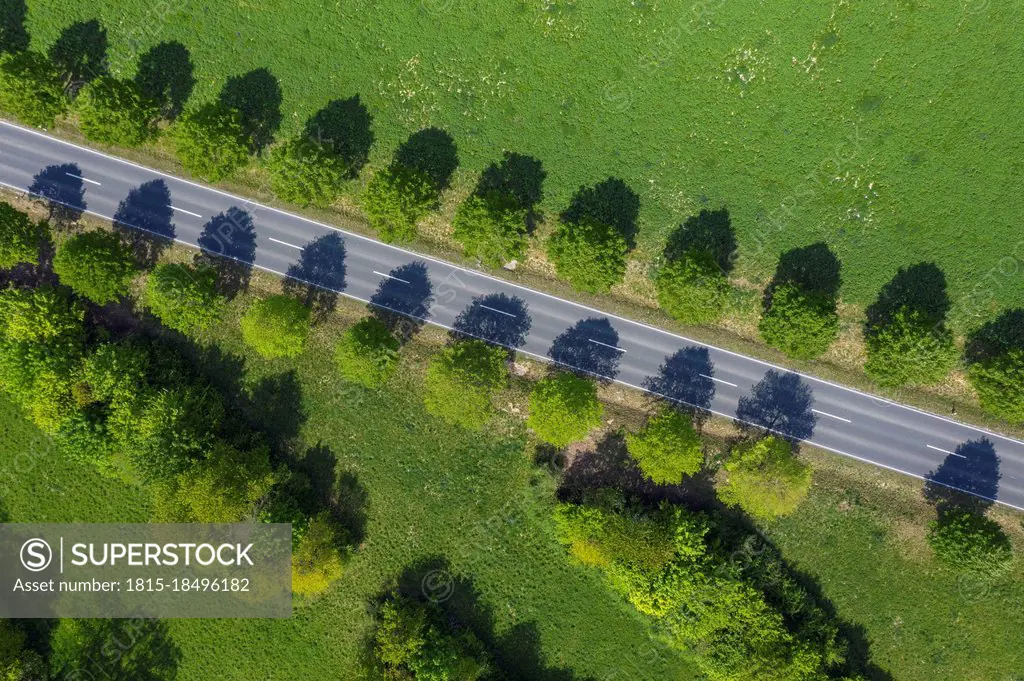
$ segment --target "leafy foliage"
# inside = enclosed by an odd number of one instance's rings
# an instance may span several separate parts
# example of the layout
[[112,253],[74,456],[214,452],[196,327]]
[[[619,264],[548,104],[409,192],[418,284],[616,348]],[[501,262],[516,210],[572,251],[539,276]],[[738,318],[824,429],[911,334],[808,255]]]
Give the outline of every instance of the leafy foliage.
[[189,172],[206,181],[215,182],[230,176],[247,164],[249,160],[249,144],[239,111],[217,103],[209,103],[184,113],[173,128],[173,137],[178,158]]
[[259,503],[266,499],[278,479],[271,466],[269,450],[265,445],[246,450],[240,449],[225,442],[216,442],[203,458],[181,473],[173,486],[173,508],[165,509],[166,517],[161,519],[168,522],[234,523],[254,520]]
[[128,619],[61,619],[57,624],[51,639],[50,665],[53,678],[81,678],[92,673],[86,670],[97,669],[98,660],[102,660],[104,677],[113,681],[171,681],[177,677],[177,665],[180,654],[166,632],[166,626],[158,620]]
[[66,289],[45,285],[33,289],[16,289],[10,288],[0,292],[0,334],[13,341],[45,341],[61,336],[81,336],[84,332],[84,307],[72,298]]
[[795,458],[791,444],[783,438],[767,436],[758,440],[742,443],[734,447],[725,468],[727,479],[719,488],[719,496],[725,503],[738,506],[748,513],[758,518],[769,519],[788,514],[797,508],[809,491],[812,475],[811,467]]
[[79,92],[73,104],[73,110],[77,115],[80,128],[87,138],[94,141],[121,146],[136,147],[153,138],[157,133],[155,122],[159,113],[157,107],[145,97],[133,81],[121,80],[108,76],[102,76],[84,86]]
[[627,434],[626,441],[628,450],[646,477],[657,484],[678,484],[683,476],[693,475],[700,470],[704,460],[700,437],[696,431],[689,416],[674,409],[665,408],[656,416],[651,418],[641,432]]
[[27,124],[39,127],[49,127],[56,117],[64,112],[67,106],[63,80],[53,63],[40,53],[28,51],[0,55],[0,109],[8,112]]
[[245,342],[264,358],[271,359],[283,357],[294,357],[300,354],[304,348],[310,327],[310,309],[300,301],[287,295],[276,295],[255,302],[251,305],[241,320],[242,337]]
[[312,596],[323,592],[342,575],[344,568],[344,556],[342,548],[344,538],[330,517],[329,511],[324,511],[312,518],[293,554],[292,565],[292,589],[297,594]]
[[985,411],[1014,423],[1024,423],[1024,310],[1015,309],[1006,312],[983,326],[970,335],[965,354],[969,380],[978,395],[981,406]]
[[349,175],[349,166],[343,157],[333,152],[330,147],[314,143],[305,136],[300,136],[285,142],[273,150],[267,161],[267,168],[270,174],[272,190],[280,199],[303,206],[313,205],[326,208],[339,196]]
[[208,330],[219,321],[225,304],[223,297],[218,294],[216,287],[217,274],[214,268],[165,263],[157,266],[147,277],[144,299],[146,307],[167,326],[188,335],[195,335]]
[[954,507],[940,510],[938,519],[931,524],[928,540],[936,555],[943,563],[956,570],[993,578],[1004,573],[1010,566],[1012,555],[1010,540],[997,522],[974,510],[960,507]]
[[448,346],[430,362],[426,372],[424,402],[428,413],[465,428],[475,430],[482,428],[494,413],[492,402],[494,394],[506,385],[508,375],[506,351],[479,340],[462,340]]
[[517,198],[509,192],[490,190],[483,193],[473,193],[458,207],[452,222],[454,239],[463,245],[467,255],[478,258],[487,265],[496,267],[524,257],[527,244],[527,211],[521,207]]
[[606,292],[624,277],[626,266],[625,258],[628,251],[626,239],[612,226],[586,218],[576,222],[563,222],[548,241],[547,252],[558,274],[568,280],[575,288],[588,293]]
[[104,305],[128,293],[131,280],[139,271],[132,253],[116,233],[103,230],[94,230],[73,236],[61,244],[53,260],[53,268],[62,282],[84,297],[99,305]]
[[926,384],[942,381],[958,360],[958,352],[951,332],[942,324],[936,324],[921,313],[904,308],[899,310],[888,323],[875,327],[870,327],[866,336],[867,358],[864,369],[882,386],[898,386],[908,384]]
[[706,324],[716,321],[722,314],[728,301],[729,287],[727,278],[717,264],[714,254],[707,250],[692,250],[685,253],[679,258],[666,263],[657,273],[655,280],[659,305],[668,313],[683,323],[692,324]]
[[590,430],[600,425],[604,406],[598,401],[596,384],[591,380],[564,371],[538,381],[531,393],[527,424],[541,440],[557,447],[563,447],[586,436]]
[[785,283],[774,289],[759,325],[760,334],[765,341],[795,359],[812,359],[824,353],[834,341],[839,332],[839,322],[835,300],[820,292],[805,290],[795,284]]
[[0,268],[10,268],[21,263],[39,264],[39,250],[47,231],[46,222],[34,223],[27,214],[16,209],[6,202],[0,201]]
[[343,378],[369,388],[378,388],[386,383],[396,368],[398,360],[399,342],[384,323],[375,317],[366,317],[346,331],[336,346],[335,355],[335,363]]
[[438,192],[429,175],[422,171],[397,163],[392,163],[389,167],[375,174],[369,183],[363,195],[363,208],[372,227],[377,230],[379,238],[386,243],[409,241],[416,237],[416,223],[438,206]]

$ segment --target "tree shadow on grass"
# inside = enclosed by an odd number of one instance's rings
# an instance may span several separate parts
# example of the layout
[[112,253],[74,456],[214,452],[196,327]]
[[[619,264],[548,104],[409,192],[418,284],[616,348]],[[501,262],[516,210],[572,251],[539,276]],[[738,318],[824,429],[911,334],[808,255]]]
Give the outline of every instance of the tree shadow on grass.
[[965,362],[969,365],[988,360],[998,357],[1012,350],[1024,350],[1024,309],[1011,309],[1002,312],[994,319],[986,323],[969,334],[964,353]]
[[131,190],[128,195],[119,205],[113,217],[113,223],[133,252],[140,267],[149,268],[154,267],[162,252],[172,245],[175,233],[169,188],[162,179],[149,181]]
[[635,248],[641,197],[622,180],[611,177],[591,187],[580,187],[572,198],[569,206],[561,215],[561,219],[565,222],[575,223],[587,219],[614,227],[625,239],[630,248]]
[[301,383],[295,370],[291,369],[280,374],[264,377],[242,391],[237,391],[241,401],[242,410],[248,423],[266,435],[274,451],[286,451],[298,437],[302,426],[308,417],[303,403]]
[[309,141],[315,144],[329,148],[343,160],[347,166],[349,179],[355,178],[367,162],[374,139],[372,128],[372,117],[358,95],[342,100],[334,100],[318,111],[306,122],[304,134]]
[[47,202],[48,217],[57,227],[66,228],[79,220],[86,209],[85,192],[81,169],[75,163],[67,163],[48,166],[35,175],[28,190],[31,197]]
[[569,369],[606,380],[613,380],[617,374],[622,352],[618,349],[619,335],[608,318],[589,318],[580,321],[554,339],[547,355],[555,362]]
[[140,57],[138,68],[134,81],[144,96],[160,106],[161,116],[172,121],[181,113],[192,92],[196,81],[193,66],[188,49],[182,43],[175,41],[158,43]]
[[270,144],[282,121],[281,108],[283,97],[278,79],[267,68],[259,68],[240,76],[229,77],[218,98],[223,105],[236,109],[241,115],[243,128],[250,141],[252,151],[257,153]]
[[330,233],[315,239],[305,246],[297,263],[288,268],[284,285],[285,292],[301,299],[311,308],[315,319],[321,321],[336,308],[338,294],[345,289],[346,266],[345,261],[346,252],[343,238],[337,233]]
[[54,662],[54,678],[66,679],[95,678],[92,672],[102,670],[103,678],[116,679],[131,679],[135,681],[170,681],[176,678],[182,654],[170,634],[167,624],[161,620],[133,618],[129,619],[98,619],[84,620],[77,628],[78,635],[73,641],[75,658]]
[[202,250],[196,257],[196,262],[215,266],[217,271],[217,283],[218,291],[230,299],[248,287],[256,252],[256,233],[251,215],[241,208],[233,207],[214,217],[205,225],[197,243]]
[[339,524],[346,529],[348,542],[358,546],[366,537],[366,530],[368,519],[369,492],[354,473],[346,471],[339,474],[331,492],[330,502],[333,515]]
[[425,263],[421,261],[415,261],[391,270],[388,277],[382,279],[370,301],[371,307],[371,314],[385,324],[401,343],[405,343],[418,333],[424,324],[433,300],[433,291]]
[[736,417],[740,428],[746,430],[762,428],[794,442],[809,439],[813,433],[817,418],[812,410],[813,396],[810,388],[800,376],[794,373],[784,373],[774,370],[769,370],[761,381],[754,386],[750,395],[741,397],[736,412]]
[[866,308],[867,328],[886,326],[891,322],[898,311],[905,308],[919,313],[931,324],[938,324],[944,320],[951,306],[945,277],[941,269],[933,263],[920,263],[907,268],[900,268],[895,276],[880,291],[877,300]]
[[27,11],[25,0],[0,0],[0,53],[13,53],[23,51],[29,47],[30,37],[25,26]]
[[527,304],[522,299],[502,293],[497,293],[477,297],[456,318],[453,324],[453,334],[480,339],[511,349],[515,349],[524,345],[531,325]]
[[457,149],[453,138],[449,133],[439,128],[432,127],[423,129],[413,134],[396,150],[395,159],[401,165],[421,171],[430,177],[436,189],[440,192],[448,188],[454,173],[458,166]]
[[711,253],[721,271],[726,275],[731,274],[736,258],[737,238],[727,209],[723,208],[715,211],[701,210],[697,216],[691,216],[669,236],[663,254],[666,261],[676,261],[690,250],[706,251]]
[[997,500],[1000,477],[999,458],[991,441],[985,437],[960,444],[953,454],[949,454],[938,468],[927,475],[924,490],[925,497],[937,507],[940,512],[952,506],[964,507],[982,513]]
[[804,291],[818,293],[832,299],[837,297],[841,286],[840,265],[839,259],[825,243],[821,242],[807,246],[791,249],[780,256],[775,274],[765,292],[766,305],[770,301],[773,290],[782,284],[792,284]]
[[526,211],[527,230],[532,234],[541,217],[536,207],[543,199],[543,184],[546,174],[540,161],[532,156],[505,151],[501,163],[492,163],[482,173],[475,190],[475,194],[482,195],[490,191],[496,191],[509,194],[515,198],[520,208]]
[[693,412],[695,417],[702,418],[707,417],[715,392],[715,384],[711,377],[714,375],[708,348],[688,347],[678,351],[666,359],[660,368],[657,376],[648,377],[642,385],[645,389],[668,401],[674,406]]
[[82,22],[77,22],[63,29],[59,37],[50,47],[48,53],[49,57],[64,79],[66,88],[72,96],[84,85],[108,72],[107,53],[108,48],[107,31],[96,18]]

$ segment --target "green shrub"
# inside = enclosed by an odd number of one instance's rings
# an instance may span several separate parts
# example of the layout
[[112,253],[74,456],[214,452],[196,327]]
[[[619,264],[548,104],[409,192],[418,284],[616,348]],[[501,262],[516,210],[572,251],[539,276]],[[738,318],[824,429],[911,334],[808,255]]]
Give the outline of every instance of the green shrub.
[[411,241],[416,235],[416,223],[438,206],[438,191],[426,173],[395,162],[387,168],[375,174],[369,183],[363,195],[363,208],[371,225],[378,233],[379,238],[386,243]]
[[7,289],[0,292],[0,333],[7,338],[16,341],[40,342],[62,336],[81,337],[84,333],[84,307],[70,295],[66,289],[54,287],[50,285],[42,285],[35,289]]
[[292,589],[294,593],[307,596],[317,595],[327,590],[331,584],[343,576],[345,556],[343,548],[345,537],[333,520],[328,511],[323,511],[311,519],[293,554],[292,563]]
[[724,273],[720,270],[712,252],[699,250],[685,253],[682,257],[666,264],[658,271],[655,280],[658,302],[663,309],[681,322],[688,324],[706,324],[716,321],[723,313],[728,302],[729,285]]
[[378,388],[385,384],[397,367],[400,344],[385,324],[375,317],[367,317],[348,329],[338,343],[335,353],[335,363],[343,378],[369,388]]
[[794,457],[792,445],[783,438],[768,436],[755,441],[742,443],[734,447],[724,467],[728,478],[719,488],[719,496],[726,504],[738,506],[751,515],[763,519],[770,519],[788,514],[795,510],[807,495],[811,484],[812,472],[811,467]]
[[426,372],[424,402],[428,413],[470,430],[477,430],[483,427],[494,413],[492,402],[494,394],[508,383],[507,351],[479,340],[461,340],[447,347],[430,362]]
[[349,167],[345,160],[326,146],[314,144],[303,135],[287,141],[272,150],[266,163],[270,176],[272,189],[280,199],[303,206],[312,205],[325,208],[332,204],[342,192],[349,173]]
[[219,321],[226,301],[216,290],[217,273],[213,268],[164,263],[159,265],[148,275],[143,298],[146,306],[164,325],[190,336],[199,334],[208,330]]
[[820,292],[804,290],[794,284],[787,283],[779,286],[771,293],[770,301],[760,321],[759,330],[764,341],[795,359],[813,359],[826,352],[839,333],[839,320],[834,299]]
[[287,295],[276,295],[252,303],[241,320],[242,337],[244,341],[265,359],[299,356],[304,348],[310,329],[310,309],[300,301]]
[[649,420],[642,431],[626,435],[627,449],[647,478],[658,484],[679,484],[683,476],[693,475],[700,470],[704,460],[700,437],[694,428],[690,417],[674,409],[666,408]]
[[936,324],[919,313],[904,308],[897,311],[886,324],[869,328],[866,337],[867,358],[865,369],[880,385],[892,387],[908,384],[928,384],[943,380],[958,360],[958,353],[951,332],[942,324]]
[[177,522],[212,523],[234,523],[253,521],[257,506],[268,496],[276,481],[276,476],[271,466],[269,449],[265,446],[244,450],[219,441],[199,460],[178,477],[175,487],[176,494],[175,503],[186,512],[184,517],[172,519]]
[[997,577],[1010,567],[1012,551],[1009,539],[998,523],[975,511],[960,507],[954,507],[940,511],[939,519],[931,523],[928,540],[937,557],[946,565],[956,570],[987,577]]
[[45,222],[35,222],[25,213],[16,209],[8,203],[0,201],[0,268],[10,268],[22,263],[38,264],[40,247],[47,231],[47,226]]
[[578,290],[590,293],[605,292],[623,279],[626,268],[627,241],[614,227],[593,220],[585,219],[579,222],[563,222],[548,241],[547,252],[559,276],[564,277]]
[[44,55],[31,51],[0,55],[0,109],[10,113],[23,122],[38,127],[47,127],[53,124],[55,118],[64,112],[67,106],[63,80],[56,67]]
[[159,113],[156,106],[143,96],[134,82],[102,76],[82,87],[74,101],[73,108],[78,117],[79,126],[86,137],[97,142],[130,147],[136,147],[156,136],[158,130],[155,123]]
[[249,162],[249,143],[239,112],[229,107],[215,103],[209,103],[184,113],[173,128],[173,138],[178,159],[189,172],[206,181],[215,182],[230,176]]
[[598,401],[596,384],[591,380],[566,372],[561,372],[538,382],[531,391],[527,424],[536,434],[539,439],[556,447],[564,447],[585,437],[590,430],[600,425],[604,406]]
[[481,194],[472,194],[458,207],[452,222],[454,239],[461,243],[467,255],[478,258],[487,265],[497,267],[511,261],[523,258],[527,247],[526,211],[520,207],[516,197],[506,192],[492,190]]
[[104,305],[129,292],[131,280],[139,271],[132,252],[115,232],[95,230],[73,236],[62,244],[53,259],[53,269],[63,283],[79,294],[99,305]]

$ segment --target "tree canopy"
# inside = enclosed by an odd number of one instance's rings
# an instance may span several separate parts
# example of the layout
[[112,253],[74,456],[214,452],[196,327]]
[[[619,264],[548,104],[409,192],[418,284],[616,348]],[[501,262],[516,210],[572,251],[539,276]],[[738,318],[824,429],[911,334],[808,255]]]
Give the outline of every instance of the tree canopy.
[[492,402],[494,394],[506,385],[508,375],[506,351],[483,341],[475,340],[461,340],[450,345],[430,361],[426,374],[424,401],[427,412],[465,428],[473,430],[482,428],[494,413]]
[[826,352],[839,334],[839,321],[835,300],[822,292],[807,290],[793,283],[785,283],[774,288],[759,325],[759,330],[763,339],[769,344],[795,359],[813,359]]
[[53,63],[42,54],[32,51],[24,51],[11,54],[0,55],[0,109],[8,112],[27,124],[39,127],[49,127],[57,116],[64,112],[67,107],[67,100],[61,75]]
[[758,518],[769,519],[788,514],[795,510],[807,495],[811,484],[812,472],[811,467],[794,457],[792,445],[784,439],[776,436],[767,436],[757,440],[743,443],[734,447],[724,467],[728,478],[719,488],[719,497],[727,504],[738,506],[748,513]]
[[301,353],[305,346],[310,327],[310,309],[300,301],[287,295],[277,295],[253,302],[241,320],[242,337],[245,342],[264,358],[295,357]]
[[685,324],[706,324],[716,321],[723,313],[728,302],[729,286],[727,278],[718,265],[714,254],[707,250],[690,250],[677,259],[668,262],[657,271],[655,282],[659,305],[672,316]]
[[527,424],[541,440],[557,447],[564,447],[585,437],[590,430],[600,425],[604,406],[598,401],[596,384],[591,380],[565,371],[540,380],[534,387],[530,396]]
[[1024,423],[1024,310],[1014,309],[1005,312],[970,334],[964,355],[969,381],[977,393],[982,408],[989,413],[1015,423]]
[[462,244],[467,255],[478,258],[487,265],[497,267],[514,260],[524,258],[527,244],[527,211],[521,207],[517,198],[510,193],[497,190],[471,194],[457,209],[452,222],[454,239]]
[[266,163],[274,193],[283,200],[303,206],[312,205],[325,208],[335,201],[342,191],[349,176],[349,166],[345,159],[333,151],[331,147],[314,143],[304,135],[289,140],[273,149]]
[[340,578],[344,570],[345,556],[342,549],[344,537],[331,518],[329,511],[324,511],[311,519],[293,554],[292,563],[292,589],[297,594],[309,596],[322,593],[335,581]]
[[548,241],[547,252],[558,274],[568,280],[575,288],[588,293],[605,292],[623,279],[626,268],[627,241],[620,232],[611,226],[588,218],[575,222],[562,222]]
[[158,130],[155,123],[159,113],[157,106],[144,96],[133,81],[121,80],[108,76],[102,76],[87,84],[79,91],[72,108],[77,115],[80,128],[85,136],[93,141],[130,147],[136,147],[156,136]]
[[195,335],[206,331],[219,321],[225,304],[223,297],[216,290],[217,271],[209,267],[195,267],[183,264],[165,263],[157,266],[147,277],[144,299],[145,305],[164,325],[188,335]]
[[38,264],[40,247],[47,232],[46,222],[33,222],[28,214],[18,210],[6,202],[0,201],[0,268],[10,268],[21,263]]
[[219,440],[203,457],[179,475],[175,485],[176,503],[184,512],[183,517],[174,519],[178,522],[215,523],[233,523],[250,521],[254,518],[257,505],[269,495],[277,479],[270,462],[270,451],[265,445],[247,449],[241,449]]
[[4,336],[15,341],[43,341],[66,335],[81,336],[84,332],[83,322],[85,312],[84,307],[69,294],[67,289],[46,285],[33,289],[18,289],[10,288],[0,292],[0,327]]
[[249,141],[242,122],[241,115],[237,110],[219,103],[207,103],[195,109],[185,112],[178,120],[173,129],[173,137],[178,158],[189,172],[206,181],[215,182],[228,177],[247,164],[249,160]]
[[63,283],[79,294],[99,305],[104,305],[128,293],[131,280],[139,271],[132,252],[122,241],[118,234],[104,230],[94,230],[73,236],[62,243],[53,259],[53,269]]
[[880,385],[893,387],[908,384],[927,384],[943,380],[959,359],[952,333],[943,324],[935,322],[919,312],[901,307],[887,323],[869,327],[866,336],[867,358],[865,369]]
[[683,476],[692,475],[699,471],[704,461],[700,438],[689,416],[674,409],[664,407],[659,414],[651,418],[640,432],[627,434],[626,439],[627,449],[647,478],[658,484],[679,484]]
[[375,317],[366,317],[346,331],[338,342],[335,352],[335,363],[343,378],[369,388],[377,388],[386,383],[397,367],[400,343],[383,322]]
[[376,173],[370,181],[362,197],[363,208],[372,227],[377,230],[380,239],[386,243],[410,241],[416,237],[416,223],[438,206],[438,190],[426,172],[395,162],[385,169]]

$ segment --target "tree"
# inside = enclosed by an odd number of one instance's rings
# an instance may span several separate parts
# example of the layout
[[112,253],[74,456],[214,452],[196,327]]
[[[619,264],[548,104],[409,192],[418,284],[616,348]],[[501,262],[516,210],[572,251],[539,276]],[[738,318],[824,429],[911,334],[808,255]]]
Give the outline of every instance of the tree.
[[270,174],[272,188],[275,194],[283,200],[303,206],[313,205],[325,208],[335,201],[340,194],[348,177],[349,167],[345,160],[327,146],[314,143],[303,135],[288,141],[273,149],[267,161],[267,168]]
[[631,433],[626,436],[627,449],[647,478],[658,484],[679,484],[683,476],[693,475],[700,470],[704,460],[701,442],[690,417],[674,409],[664,408],[658,415],[650,419],[643,430],[638,433]]
[[132,253],[116,233],[104,230],[94,230],[73,236],[62,244],[54,257],[53,268],[63,283],[79,294],[99,305],[103,305],[129,293],[131,280],[139,271]]
[[795,359],[813,359],[824,353],[835,340],[839,331],[839,320],[834,299],[821,292],[807,290],[795,284],[785,283],[775,288],[771,293],[769,302],[759,324],[759,330],[763,339],[769,344]]
[[971,509],[956,506],[939,511],[939,519],[931,523],[928,540],[936,555],[944,564],[956,570],[985,577],[996,577],[1005,572],[1010,566],[1012,558],[1012,549],[1009,539],[998,523]]
[[173,128],[173,137],[178,158],[189,172],[209,182],[216,182],[233,174],[249,162],[249,141],[245,132],[240,113],[234,109],[218,103],[209,103],[183,114]]
[[363,207],[371,226],[378,231],[379,238],[385,242],[410,241],[416,237],[416,223],[438,205],[438,191],[429,176],[424,172],[396,162],[373,176],[363,195]]
[[60,74],[52,62],[43,55],[32,51],[26,51],[0,56],[0,109],[5,110],[27,124],[39,127],[49,127],[56,117],[65,111],[67,104],[63,81]]
[[21,263],[38,264],[40,246],[46,234],[47,226],[45,222],[35,222],[25,213],[16,209],[8,203],[0,201],[0,268],[10,268]]
[[734,447],[724,467],[728,478],[719,488],[719,496],[726,504],[738,506],[748,513],[758,518],[769,519],[788,514],[797,508],[809,491],[812,475],[811,467],[795,458],[791,444],[782,437],[767,436],[758,440],[742,443]]
[[269,448],[265,445],[243,450],[224,442],[217,442],[203,457],[178,477],[176,488],[176,500],[187,515],[181,522],[210,523],[236,523],[254,520],[257,506],[269,495],[277,480],[271,465]]
[[656,273],[655,282],[659,305],[672,316],[685,324],[707,324],[715,321],[722,315],[728,300],[729,284],[724,274],[719,268],[714,255],[708,250],[690,250],[678,258],[667,263]]
[[399,342],[384,323],[375,317],[367,317],[348,329],[337,344],[335,355],[335,363],[343,378],[369,388],[377,388],[385,384],[396,369],[398,361]]
[[216,288],[217,272],[211,267],[194,267],[182,264],[165,263],[157,266],[147,277],[144,299],[145,304],[164,325],[188,335],[196,335],[209,329],[219,321],[225,304],[223,297],[218,294]]
[[476,257],[488,265],[495,267],[524,257],[527,244],[527,211],[523,209],[515,196],[507,192],[492,190],[483,193],[470,195],[458,208],[452,222],[454,239],[460,242],[469,256]]
[[563,222],[548,241],[547,252],[559,276],[566,278],[575,288],[588,293],[606,292],[614,285],[622,280],[625,273],[628,248],[625,238],[613,227],[590,219],[585,219],[579,222]]
[[34,289],[16,289],[10,288],[0,292],[0,332],[7,338],[14,341],[40,342],[61,337],[80,337],[84,335],[84,307],[70,295],[66,289],[46,284]]
[[86,137],[97,142],[130,147],[136,147],[153,138],[158,132],[155,122],[159,113],[157,107],[141,93],[134,81],[121,80],[108,76],[102,76],[82,87],[73,103],[73,111],[77,114],[80,128]]
[[127,619],[60,619],[52,635],[50,665],[53,679],[81,679],[93,676],[92,670],[102,669],[102,678],[111,681],[170,681],[178,676],[177,661],[180,654],[167,632],[165,624],[159,620],[135,618]]
[[242,339],[260,355],[267,359],[298,356],[304,348],[310,329],[310,309],[300,301],[287,295],[276,295],[253,303],[241,319]]
[[941,322],[937,324],[920,313],[906,308],[900,308],[887,323],[868,327],[866,336],[867,358],[865,369],[880,385],[893,387],[908,384],[927,384],[943,380],[957,361],[958,355],[952,334]]
[[557,447],[564,447],[585,437],[590,430],[600,425],[604,406],[598,401],[596,384],[591,380],[566,372],[560,372],[538,382],[531,391],[527,424],[541,440]]
[[323,592],[335,581],[341,577],[344,567],[344,556],[342,549],[343,536],[330,517],[329,512],[324,511],[312,518],[294,552],[292,562],[292,588],[295,593],[303,595],[315,595]]
[[978,395],[981,406],[985,411],[1014,423],[1024,423],[1024,349],[1013,348],[969,364],[968,369],[968,378]]
[[447,347],[430,362],[426,372],[424,401],[427,412],[449,422],[471,430],[481,429],[494,413],[492,403],[493,395],[507,384],[508,373],[506,352],[502,349],[479,340],[461,340]]
[[26,646],[26,636],[24,631],[17,625],[10,620],[0,620],[0,678],[4,681],[45,681],[51,677],[45,663],[39,654]]

